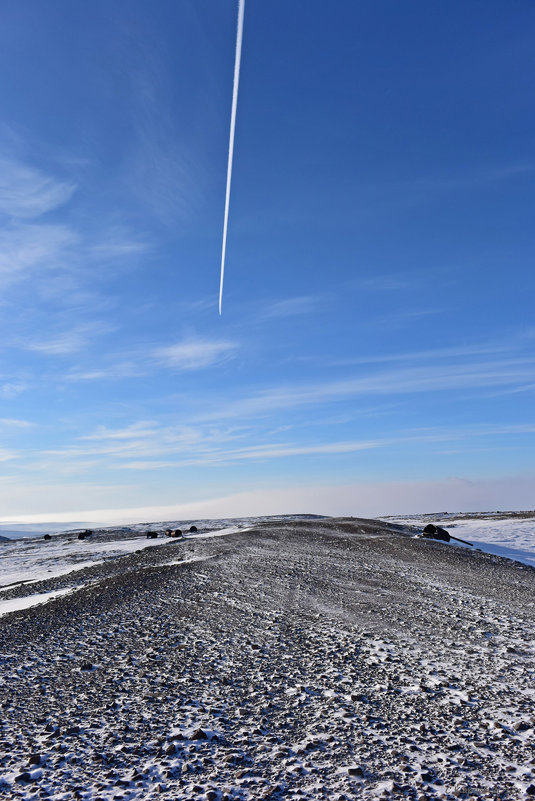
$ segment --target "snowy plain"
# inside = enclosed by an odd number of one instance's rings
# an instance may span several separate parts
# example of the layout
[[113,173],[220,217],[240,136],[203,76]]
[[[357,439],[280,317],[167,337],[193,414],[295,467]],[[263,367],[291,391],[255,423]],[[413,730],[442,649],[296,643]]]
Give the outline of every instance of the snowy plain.
[[[399,516],[389,516],[381,519],[398,524],[413,526],[421,530],[427,523],[434,523],[443,527],[453,536],[471,542],[474,546],[485,552],[505,557],[535,567],[535,512],[489,512],[468,514],[454,513],[440,513],[421,515]],[[468,547],[458,543],[456,547]]]
[[[89,537],[79,541],[77,533],[63,532],[46,541],[40,538],[17,539],[10,543],[0,542],[0,615],[42,604],[74,589],[67,588],[59,591],[32,593],[32,584],[69,575],[144,549],[175,544],[178,540],[164,536],[161,530],[157,539],[146,539],[145,530],[153,528],[154,524],[141,524],[127,529],[104,529]],[[182,541],[193,538],[200,540],[229,535],[248,528],[241,520],[239,525],[209,528],[193,533],[185,531],[181,538]],[[22,586],[27,589],[23,596],[2,600],[2,593]]]
[[[8,542],[0,542],[0,616],[21,609],[44,603],[57,597],[57,591],[33,593],[31,585],[49,579],[59,578],[144,549],[175,544],[176,540],[165,537],[163,533],[167,528],[183,530],[183,539],[201,539],[223,536],[246,530],[256,523],[265,522],[265,517],[197,521],[199,531],[189,534],[190,521],[179,521],[135,524],[129,527],[97,529],[97,535],[83,540],[77,540],[78,529],[55,532],[50,541],[43,541],[44,528],[35,527],[26,538],[21,536],[23,529],[17,530],[15,539]],[[514,512],[467,513],[442,513],[384,517],[384,521],[407,527],[418,537],[426,523],[433,522],[446,528],[453,536],[471,542],[476,549],[507,558],[535,567],[535,514]],[[6,591],[23,584],[27,591],[17,598],[2,599]],[[147,539],[145,533],[148,529],[160,532],[158,539]],[[465,548],[470,546],[452,542],[451,547]],[[291,520],[293,516],[286,516],[283,520]]]

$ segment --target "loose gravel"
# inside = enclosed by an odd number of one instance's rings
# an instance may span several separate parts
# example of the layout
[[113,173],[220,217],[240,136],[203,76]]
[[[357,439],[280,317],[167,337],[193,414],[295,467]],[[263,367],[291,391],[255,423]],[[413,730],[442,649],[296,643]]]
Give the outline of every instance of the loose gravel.
[[2,723],[0,731],[0,798],[117,801],[140,799],[203,799],[221,801],[256,799],[523,799],[535,796],[534,621],[535,569],[508,560],[414,537],[413,532],[375,521],[342,519],[269,524],[215,539],[192,539],[137,553],[32,586],[32,592],[73,590],[43,605],[0,617]]

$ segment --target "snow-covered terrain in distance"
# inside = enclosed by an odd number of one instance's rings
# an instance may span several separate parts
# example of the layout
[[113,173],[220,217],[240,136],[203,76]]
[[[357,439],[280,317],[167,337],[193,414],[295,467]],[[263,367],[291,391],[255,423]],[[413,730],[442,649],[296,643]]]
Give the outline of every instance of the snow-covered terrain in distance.
[[[389,522],[416,527],[420,530],[429,523],[437,524],[443,527],[453,536],[469,542],[483,551],[508,558],[535,567],[535,512],[489,512],[487,513],[443,513],[402,516],[388,516],[381,519]],[[467,547],[459,543],[457,547]]]
[[91,523],[79,521],[71,521],[67,523],[52,523],[54,522],[29,524],[15,523],[4,522],[0,523],[0,542],[4,539],[12,540],[33,537],[41,537],[47,534],[51,535],[70,530],[76,530],[93,527]]
[[[0,616],[21,609],[44,603],[57,597],[57,591],[32,593],[32,584],[78,572],[110,560],[148,548],[177,543],[177,539],[163,536],[166,529],[183,531],[182,540],[193,538],[197,540],[228,535],[249,528],[252,524],[266,521],[266,517],[196,521],[197,532],[189,533],[193,521],[170,521],[154,523],[141,523],[126,527],[97,529],[92,536],[78,540],[78,530],[58,533],[48,541],[35,535],[22,539],[0,541]],[[2,595],[23,584],[28,591],[19,597],[5,600]],[[146,539],[147,530],[157,531],[159,535],[157,539]],[[271,519],[291,520],[297,516],[285,516]]]

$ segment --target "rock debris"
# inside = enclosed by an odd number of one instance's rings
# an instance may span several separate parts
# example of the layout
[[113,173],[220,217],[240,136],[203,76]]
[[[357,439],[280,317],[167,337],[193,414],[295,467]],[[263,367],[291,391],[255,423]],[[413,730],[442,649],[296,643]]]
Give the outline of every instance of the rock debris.
[[534,569],[499,557],[465,551],[440,542],[419,540],[397,527],[375,521],[347,519],[265,524],[227,537],[186,541],[142,551],[35,585],[36,592],[69,588],[75,590],[40,606],[0,617],[0,679],[2,706],[0,737],[0,798],[32,800],[132,801],[136,799],[238,801],[249,799],[411,799],[418,801],[437,799],[525,799],[535,796]]

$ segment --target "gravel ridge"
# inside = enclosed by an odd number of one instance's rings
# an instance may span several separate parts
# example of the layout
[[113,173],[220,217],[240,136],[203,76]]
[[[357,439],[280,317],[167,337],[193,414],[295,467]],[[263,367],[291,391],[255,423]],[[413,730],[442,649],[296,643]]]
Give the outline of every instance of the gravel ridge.
[[534,647],[535,569],[508,560],[414,537],[415,530],[376,521],[347,518],[266,523],[225,537],[182,541],[133,554],[31,586],[35,592],[71,588],[72,592],[44,605],[0,617],[0,682],[2,702],[0,796],[9,799],[85,799],[93,801],[140,799],[349,799],[523,799],[535,796],[535,684]]

